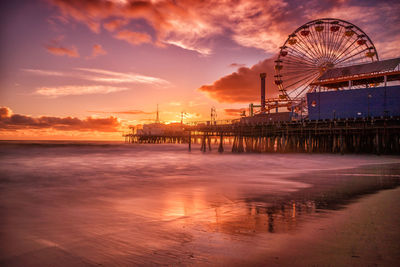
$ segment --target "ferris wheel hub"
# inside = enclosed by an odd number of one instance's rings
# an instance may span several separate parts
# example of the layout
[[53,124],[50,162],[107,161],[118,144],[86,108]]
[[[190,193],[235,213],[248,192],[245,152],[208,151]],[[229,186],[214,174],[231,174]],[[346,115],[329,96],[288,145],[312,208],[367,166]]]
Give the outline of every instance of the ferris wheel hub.
[[334,63],[328,61],[326,62],[321,63],[323,64],[317,65],[319,70],[320,74],[322,74],[328,70],[329,69],[335,68],[333,67],[335,66]]

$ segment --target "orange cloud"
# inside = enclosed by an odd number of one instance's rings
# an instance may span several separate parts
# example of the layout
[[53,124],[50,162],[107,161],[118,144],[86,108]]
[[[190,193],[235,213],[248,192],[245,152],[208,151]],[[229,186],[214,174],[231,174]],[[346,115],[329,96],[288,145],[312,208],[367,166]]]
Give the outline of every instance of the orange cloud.
[[75,58],[79,57],[79,54],[76,48],[77,47],[66,48],[66,47],[50,45],[46,45],[45,48],[46,46],[47,51],[55,55],[62,56],[75,57]]
[[102,48],[103,47],[99,44],[95,44],[93,47],[92,54],[92,58],[96,57],[100,55],[104,55],[108,53]]
[[120,28],[128,23],[128,20],[118,19],[113,19],[115,20],[108,21],[108,22],[103,24],[103,27],[109,31],[112,32]]
[[95,32],[99,32],[99,26],[103,21],[113,19],[104,24],[105,28],[112,31],[117,29],[122,21],[126,22],[137,19],[143,19],[156,30],[155,44],[171,44],[204,54],[210,54],[213,42],[209,40],[215,36],[221,34],[227,35],[238,44],[242,46],[258,48],[271,53],[275,53],[279,47],[294,29],[307,21],[321,17],[335,17],[348,19],[362,28],[368,27],[380,38],[376,38],[377,44],[385,50],[385,54],[395,56],[398,51],[395,47],[388,49],[386,43],[397,43],[392,40],[399,40],[400,32],[396,27],[389,31],[382,31],[382,25],[397,25],[400,5],[394,1],[367,2],[359,0],[351,1],[334,0],[328,1],[308,1],[306,5],[302,1],[260,0],[241,0],[213,1],[215,0],[193,1],[180,0],[172,1],[129,0],[123,1],[83,0],[48,0],[60,10],[62,16],[70,18],[85,24]]
[[[210,1],[138,1],[130,0],[118,2],[114,1],[92,0],[51,0],[51,2],[59,8],[62,14],[85,24],[95,32],[99,32],[99,24],[103,19],[116,18],[104,24],[105,29],[112,31],[133,19],[144,19],[151,25],[156,32],[156,44],[171,44],[186,49],[196,51],[202,54],[211,54],[211,49],[207,40],[214,35],[230,32],[232,39],[241,45],[260,48],[269,51],[278,47],[277,41],[281,42],[287,35],[285,31],[288,21],[298,16],[291,16],[284,11],[288,4],[282,1],[266,1],[261,0],[247,1]],[[292,11],[293,15],[298,13]]]
[[93,32],[100,33],[100,21],[110,16],[114,13],[114,9],[115,5],[112,1],[92,0],[49,0],[49,2],[58,7],[62,15],[66,17],[70,17],[80,22],[85,23]]
[[121,125],[116,117],[100,118],[96,118],[88,117],[84,120],[74,117],[63,117],[65,118],[43,116],[35,118],[26,115],[12,114],[11,110],[7,107],[0,107],[0,131],[35,129],[52,129],[62,131],[87,131],[110,132],[114,132],[118,131]]
[[246,103],[260,100],[260,78],[259,74],[264,72],[267,73],[266,84],[266,93],[267,97],[271,97],[276,96],[278,89],[273,82],[275,73],[274,68],[274,62],[275,58],[271,58],[260,62],[250,68],[244,67],[239,68],[236,72],[225,76],[217,80],[211,85],[203,85],[198,90],[208,93],[210,97],[215,99],[220,102],[237,103]]
[[146,33],[134,32],[126,30],[124,30],[119,32],[114,36],[114,37],[118,39],[123,40],[133,45],[139,45],[145,43],[150,43],[152,42],[151,37],[150,35]]
[[12,110],[10,108],[6,107],[0,107],[0,119],[1,119],[5,118],[4,119],[8,117],[11,117],[12,113]]

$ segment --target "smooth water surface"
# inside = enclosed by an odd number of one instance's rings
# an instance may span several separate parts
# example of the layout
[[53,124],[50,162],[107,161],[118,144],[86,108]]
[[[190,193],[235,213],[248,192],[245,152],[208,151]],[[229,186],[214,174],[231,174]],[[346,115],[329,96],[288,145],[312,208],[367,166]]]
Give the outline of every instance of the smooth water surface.
[[5,265],[32,266],[121,265],[181,264],[188,265],[246,263],[246,257],[264,255],[273,250],[278,250],[289,236],[298,235],[309,222],[316,222],[357,201],[364,195],[374,193],[383,189],[396,188],[400,183],[400,158],[368,155],[292,154],[260,154],[202,153],[196,147],[190,154],[185,145],[132,145],[126,144],[47,142],[31,143],[1,142],[0,149],[0,260]]

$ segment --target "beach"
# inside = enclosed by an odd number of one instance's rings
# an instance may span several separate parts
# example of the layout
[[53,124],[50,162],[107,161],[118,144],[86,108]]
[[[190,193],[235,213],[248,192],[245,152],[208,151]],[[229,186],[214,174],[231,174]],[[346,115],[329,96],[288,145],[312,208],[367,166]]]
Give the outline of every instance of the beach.
[[397,204],[400,199],[400,158],[395,156],[318,154],[253,154],[217,153],[215,149],[211,152],[203,153],[195,146],[190,153],[185,145],[136,145],[95,142],[1,142],[0,147],[0,252],[0,265],[5,266],[89,266],[93,265],[116,266],[148,265],[279,266],[392,266],[399,262],[400,236],[400,209]]

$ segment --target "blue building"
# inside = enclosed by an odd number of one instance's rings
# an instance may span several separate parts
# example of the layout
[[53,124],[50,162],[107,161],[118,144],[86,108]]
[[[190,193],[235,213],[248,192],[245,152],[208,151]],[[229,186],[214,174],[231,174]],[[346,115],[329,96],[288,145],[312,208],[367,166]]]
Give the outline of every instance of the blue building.
[[307,93],[308,116],[310,120],[345,118],[361,118],[370,117],[393,116],[400,116],[400,86],[389,86],[385,87],[382,87],[359,89],[332,91]]
[[[310,85],[314,86],[314,92],[308,93],[307,98],[308,117],[310,120],[329,119],[360,118],[390,116],[400,116],[400,58],[392,59],[357,65],[331,69],[327,71],[315,82]],[[378,87],[373,87],[377,85],[381,85]],[[388,85],[392,82],[392,86]]]

